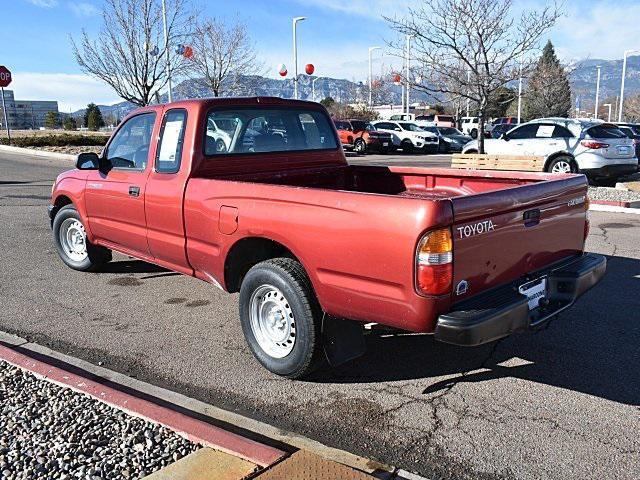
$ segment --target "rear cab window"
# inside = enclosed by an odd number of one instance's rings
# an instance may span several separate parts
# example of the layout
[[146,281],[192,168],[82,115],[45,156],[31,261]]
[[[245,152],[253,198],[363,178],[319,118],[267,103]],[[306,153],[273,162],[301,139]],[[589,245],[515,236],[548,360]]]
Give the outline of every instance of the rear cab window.
[[207,113],[204,150],[206,156],[276,152],[336,150],[339,144],[335,136],[331,121],[325,114],[318,110],[299,108],[262,107],[252,108],[215,108]]

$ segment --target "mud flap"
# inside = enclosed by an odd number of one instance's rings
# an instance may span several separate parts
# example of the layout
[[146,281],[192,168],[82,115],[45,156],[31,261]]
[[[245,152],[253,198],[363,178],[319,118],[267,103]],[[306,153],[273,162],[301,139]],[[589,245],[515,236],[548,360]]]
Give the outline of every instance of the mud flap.
[[322,321],[323,348],[328,362],[333,368],[363,355],[366,350],[366,346],[364,336],[364,325],[360,322],[338,318],[325,314]]

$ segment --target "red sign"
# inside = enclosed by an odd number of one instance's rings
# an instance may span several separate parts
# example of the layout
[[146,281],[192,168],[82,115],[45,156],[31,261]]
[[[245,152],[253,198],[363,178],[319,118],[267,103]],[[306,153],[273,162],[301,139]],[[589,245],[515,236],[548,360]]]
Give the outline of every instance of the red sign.
[[8,86],[11,82],[12,78],[11,73],[5,66],[0,66],[0,87],[4,88]]

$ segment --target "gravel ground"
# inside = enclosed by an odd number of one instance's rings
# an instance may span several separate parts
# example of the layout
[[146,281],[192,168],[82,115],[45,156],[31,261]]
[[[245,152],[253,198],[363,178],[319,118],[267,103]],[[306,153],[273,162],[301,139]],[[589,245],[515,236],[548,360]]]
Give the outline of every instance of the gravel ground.
[[608,187],[589,187],[588,195],[590,199],[595,200],[625,201],[640,201],[640,192],[630,191]]
[[42,380],[7,363],[0,361],[0,478],[5,480],[32,479],[66,479],[79,478],[91,480],[106,479],[130,479],[141,478],[200,448],[165,428],[131,416],[97,401],[87,396]]

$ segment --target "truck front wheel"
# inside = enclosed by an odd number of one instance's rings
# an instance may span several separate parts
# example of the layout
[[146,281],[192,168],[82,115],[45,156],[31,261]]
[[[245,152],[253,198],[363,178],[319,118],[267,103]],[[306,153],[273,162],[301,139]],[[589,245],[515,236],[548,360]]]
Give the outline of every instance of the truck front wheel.
[[57,212],[52,225],[55,246],[62,261],[68,266],[73,269],[81,271],[88,271],[93,270],[105,263],[109,262],[112,258],[111,251],[103,247],[94,245],[88,241],[82,219],[73,205],[66,205]]
[[245,338],[254,356],[266,369],[278,375],[293,379],[304,377],[319,367],[322,362],[321,328],[322,312],[319,306],[307,275],[300,263],[290,258],[276,258],[259,263],[250,269],[242,281],[239,302],[241,324]]

